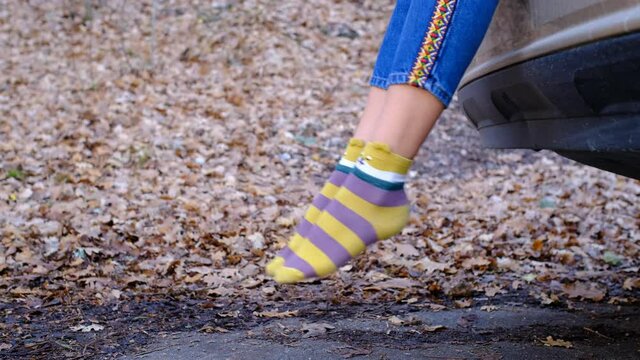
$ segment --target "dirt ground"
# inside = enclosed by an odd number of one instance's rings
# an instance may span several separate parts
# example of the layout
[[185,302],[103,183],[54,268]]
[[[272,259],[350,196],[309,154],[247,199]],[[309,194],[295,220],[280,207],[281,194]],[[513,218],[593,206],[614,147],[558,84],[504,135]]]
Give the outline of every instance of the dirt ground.
[[0,1],[0,203],[0,358],[190,358],[206,353],[209,358],[241,357],[234,354],[321,358],[350,357],[514,358],[526,353],[531,358],[633,358],[638,349],[637,309],[640,292],[640,182],[577,164],[549,152],[482,149],[478,136],[454,102],[444,114],[415,161],[407,188],[412,204],[411,224],[395,238],[380,242],[335,275],[295,286],[279,286],[264,275],[261,268],[286,242],[305,207],[333,167],[365,103],[367,79],[393,2],[389,1],[119,1],[58,1]]
[[[300,309],[308,315],[302,317],[269,321],[256,324],[246,329],[214,334],[199,332],[166,333],[150,342],[143,350],[126,355],[121,359],[252,359],[340,359],[357,357],[379,359],[562,359],[570,358],[591,359],[637,359],[639,350],[639,313],[635,307],[586,306],[569,310],[548,308],[520,304],[498,306],[489,313],[478,308],[450,310],[435,312],[422,307],[395,305],[340,307],[318,311],[317,307]],[[309,323],[331,324],[320,335],[308,331]],[[552,338],[571,339],[570,344],[550,346],[549,334],[555,334]],[[409,324],[398,326],[388,320],[389,316],[396,316],[404,320],[408,319]],[[506,300],[493,303],[510,303]]]

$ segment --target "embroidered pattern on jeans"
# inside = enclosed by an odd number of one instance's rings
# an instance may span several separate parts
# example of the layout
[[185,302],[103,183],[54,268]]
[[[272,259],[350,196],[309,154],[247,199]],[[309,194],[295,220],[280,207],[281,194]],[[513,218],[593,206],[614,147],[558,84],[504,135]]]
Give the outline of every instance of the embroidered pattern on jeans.
[[418,87],[424,87],[425,82],[430,74],[441,47],[451,18],[456,4],[457,0],[438,0],[427,32],[422,44],[416,61],[409,76],[409,84]]

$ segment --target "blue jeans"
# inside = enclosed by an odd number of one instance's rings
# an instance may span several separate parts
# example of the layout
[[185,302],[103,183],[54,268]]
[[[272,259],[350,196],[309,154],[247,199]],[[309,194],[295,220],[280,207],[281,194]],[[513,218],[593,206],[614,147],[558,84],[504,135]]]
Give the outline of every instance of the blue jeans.
[[429,91],[447,107],[463,74],[473,57],[485,34],[499,0],[398,0],[390,21],[378,55],[370,83],[373,86],[385,89],[394,84],[407,84]]

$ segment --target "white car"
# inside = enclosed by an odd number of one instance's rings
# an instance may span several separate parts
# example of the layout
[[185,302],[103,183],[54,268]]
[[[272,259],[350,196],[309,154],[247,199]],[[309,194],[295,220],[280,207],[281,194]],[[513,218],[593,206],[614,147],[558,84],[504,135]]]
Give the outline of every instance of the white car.
[[477,54],[462,80],[459,91],[460,105],[479,130],[484,145],[493,148],[513,148],[550,149],[564,156],[583,163],[631,177],[640,179],[640,0],[505,0],[500,2],[488,32]]

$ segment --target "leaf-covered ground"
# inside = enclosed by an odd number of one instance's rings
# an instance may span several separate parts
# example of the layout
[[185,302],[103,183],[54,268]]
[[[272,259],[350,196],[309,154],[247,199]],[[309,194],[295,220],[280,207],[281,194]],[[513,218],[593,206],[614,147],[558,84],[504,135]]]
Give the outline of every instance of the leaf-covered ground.
[[[550,152],[485,150],[480,147],[478,136],[454,103],[445,113],[418,157],[408,187],[413,212],[410,224],[400,235],[380,243],[331,278],[295,286],[278,286],[263,275],[262,266],[286,241],[301,214],[333,166],[363,108],[369,73],[392,6],[389,1],[154,1],[0,1],[0,304],[0,352],[38,350],[37,330],[48,326],[79,331],[100,322],[81,313],[55,312],[57,308],[114,309],[147,296],[185,302],[194,301],[217,309],[231,303],[253,311],[280,309],[318,299],[339,305],[395,302],[465,307],[503,295],[550,306],[564,306],[582,300],[633,305],[639,296],[640,182],[567,161]],[[67,345],[58,348],[79,355],[82,347]]]

